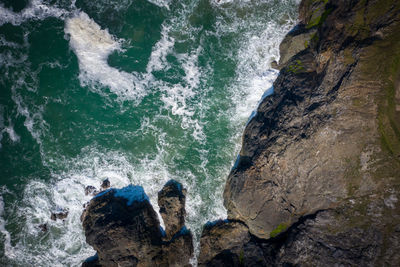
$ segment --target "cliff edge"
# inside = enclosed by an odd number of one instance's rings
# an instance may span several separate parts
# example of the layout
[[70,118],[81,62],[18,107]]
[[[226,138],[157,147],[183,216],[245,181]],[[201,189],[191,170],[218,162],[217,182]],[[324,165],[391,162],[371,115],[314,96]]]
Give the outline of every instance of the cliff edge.
[[[280,74],[274,84],[274,94],[262,100],[255,115],[248,124],[243,135],[242,149],[234,168],[229,175],[224,194],[225,205],[228,210],[228,219],[242,222],[248,229],[250,240],[245,239],[237,255],[244,265],[251,264],[246,259],[246,244],[255,244],[260,250],[260,263],[276,265],[313,265],[324,266],[334,264],[352,265],[399,264],[400,258],[397,252],[400,242],[400,139],[400,2],[387,0],[353,1],[302,0],[299,10],[300,24],[287,35],[281,45]],[[209,257],[201,263],[211,262],[216,257]],[[204,234],[204,240],[210,237]]]

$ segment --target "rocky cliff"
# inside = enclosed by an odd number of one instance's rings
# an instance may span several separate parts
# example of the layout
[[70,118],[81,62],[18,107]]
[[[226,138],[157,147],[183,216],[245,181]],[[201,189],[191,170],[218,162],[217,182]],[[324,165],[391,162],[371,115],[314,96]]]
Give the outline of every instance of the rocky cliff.
[[[280,74],[274,84],[274,94],[263,100],[244,131],[242,148],[235,167],[229,175],[224,194],[229,219],[241,222],[240,231],[247,227],[250,238],[241,233],[243,243],[235,256],[245,265],[251,265],[253,261],[248,261],[247,253],[254,253],[252,246],[258,246],[260,263],[275,265],[314,265],[323,266],[335,264],[353,265],[400,264],[400,259],[396,252],[399,248],[400,236],[400,190],[400,2],[387,0],[351,1],[323,1],[303,0],[300,6],[300,24],[287,35],[281,46]],[[219,255],[202,259],[202,263],[212,262]],[[204,243],[213,236],[205,232],[203,237]]]
[[[198,261],[199,266],[332,266],[349,266],[400,265],[400,198],[400,0],[302,0],[299,10],[299,23],[286,37],[281,45],[281,60],[276,66],[281,71],[273,86],[274,94],[262,100],[244,132],[242,147],[239,157],[227,180],[224,197],[229,219],[208,223],[204,228],[200,243],[201,249]],[[159,196],[160,211],[167,227],[165,237],[159,230],[159,223],[148,201],[136,202],[132,207],[111,190],[93,199],[83,215],[83,223],[88,242],[99,252],[96,264],[107,266],[128,260],[131,265],[185,265],[192,252],[191,235],[176,235],[177,229],[184,229],[184,192],[176,185],[167,184]],[[125,229],[119,228],[125,243],[101,247],[115,236],[109,225],[121,226],[114,209],[131,214],[125,225],[133,225]],[[182,262],[172,262],[175,255],[184,255]],[[136,249],[138,242],[143,243],[142,253]],[[187,236],[174,244],[176,236]]]

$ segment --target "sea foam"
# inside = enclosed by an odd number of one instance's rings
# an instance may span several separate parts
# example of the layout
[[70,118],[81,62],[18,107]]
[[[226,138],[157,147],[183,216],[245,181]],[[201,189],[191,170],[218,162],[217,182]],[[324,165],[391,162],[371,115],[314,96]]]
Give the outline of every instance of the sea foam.
[[75,16],[66,20],[65,27],[65,31],[70,37],[70,44],[73,50],[78,57],[80,70],[79,78],[82,86],[86,86],[100,94],[105,94],[101,87],[108,87],[112,93],[116,94],[121,100],[134,100],[139,101],[145,94],[145,90],[141,81],[135,76],[137,74],[121,71],[108,65],[107,59],[110,54],[115,51],[121,51],[120,40],[118,40],[109,33],[107,29],[103,29],[84,12],[80,12]]
[[31,19],[38,20],[42,20],[46,18],[51,17],[63,18],[70,13],[69,11],[43,3],[43,1],[39,0],[31,0],[27,7],[22,10],[21,12],[17,13],[7,8],[5,8],[3,4],[0,4],[0,25],[7,24],[5,23],[10,23],[14,25],[19,25],[24,22]]

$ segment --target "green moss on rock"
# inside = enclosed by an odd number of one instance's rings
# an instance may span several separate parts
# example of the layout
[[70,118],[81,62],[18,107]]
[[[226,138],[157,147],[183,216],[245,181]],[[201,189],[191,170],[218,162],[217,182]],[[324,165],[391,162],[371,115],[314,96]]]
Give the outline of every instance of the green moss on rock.
[[271,238],[275,238],[277,236],[281,233],[287,230],[288,226],[288,224],[286,223],[282,223],[278,225],[275,229],[270,232],[270,236]]

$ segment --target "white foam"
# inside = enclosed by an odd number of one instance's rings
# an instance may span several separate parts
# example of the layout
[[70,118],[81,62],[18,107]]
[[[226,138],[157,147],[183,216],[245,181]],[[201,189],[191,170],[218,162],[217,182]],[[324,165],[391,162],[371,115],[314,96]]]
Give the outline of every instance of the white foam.
[[[14,102],[17,106],[17,111],[19,115],[25,117],[24,125],[29,132],[39,145],[41,145],[41,136],[48,126],[44,119],[42,115],[44,110],[43,106],[39,106],[39,105],[35,107],[36,111],[30,111],[28,105],[24,101],[21,95],[17,93],[17,89],[16,86],[13,86],[12,91],[12,98]],[[16,84],[18,85],[18,81]]]
[[172,0],[148,0],[148,2],[152,3],[160,7],[164,7],[168,9],[169,9],[169,5],[171,1]]
[[19,25],[24,22],[31,19],[40,20],[50,17],[64,18],[69,12],[63,9],[62,9],[44,4],[42,0],[31,0],[27,7],[20,12],[16,13],[9,9],[5,8],[3,4],[0,4],[0,26],[6,23],[10,23],[14,25]]
[[[4,245],[5,255],[8,257],[14,257],[13,247],[11,245],[11,236],[9,232],[5,229],[6,222],[4,218],[5,207],[4,204],[3,196],[1,194],[0,196],[0,231],[4,236]],[[4,187],[2,191],[4,192]]]
[[4,124],[4,109],[2,105],[0,105],[0,150],[2,146],[1,142],[3,137],[4,127],[5,127]]
[[167,27],[164,23],[162,26],[161,34],[161,38],[154,46],[152,50],[151,56],[146,68],[147,72],[150,73],[154,71],[158,71],[164,69],[168,67],[168,64],[166,58],[167,54],[171,53],[173,47],[175,43],[175,39],[171,37],[168,35],[169,27]]
[[256,35],[250,35],[247,41],[244,42],[239,52],[239,64],[237,69],[238,85],[244,88],[240,94],[236,95],[241,97],[235,101],[237,104],[235,112],[239,117],[242,120],[248,117],[253,109],[255,109],[257,104],[264,92],[271,87],[279,72],[271,68],[271,61],[279,59],[279,45],[287,31],[292,27],[287,24],[280,27],[276,22],[272,21],[265,25],[264,30]]
[[18,142],[20,140],[20,136],[16,134],[14,130],[13,125],[10,125],[3,130],[6,130],[4,131],[8,133],[9,137],[12,142]]
[[104,95],[105,92],[100,87],[108,87],[112,93],[116,94],[121,100],[133,100],[140,101],[146,92],[141,81],[132,73],[128,73],[109,66],[107,62],[108,55],[117,50],[121,50],[120,44],[121,40],[118,40],[109,33],[107,29],[103,29],[84,12],[83,11],[71,18],[67,19],[65,25],[65,31],[70,37],[70,44],[73,50],[78,57],[80,70],[79,78],[82,86],[87,86],[96,92]]
[[[32,180],[26,185],[23,199],[16,204],[15,217],[27,220],[17,238],[18,242],[15,246],[10,246],[10,252],[6,256],[22,264],[29,262],[39,263],[43,266],[77,266],[86,258],[93,255],[95,251],[86,243],[80,220],[80,216],[83,210],[83,204],[90,200],[92,196],[85,196],[84,188],[89,185],[99,188],[102,181],[108,177],[112,187],[121,188],[130,184],[143,186],[157,214],[159,209],[157,203],[157,193],[167,181],[173,177],[168,171],[168,166],[164,161],[165,153],[162,147],[166,144],[160,144],[160,150],[154,158],[144,158],[138,164],[132,165],[122,153],[110,151],[102,152],[93,147],[84,149],[79,157],[69,161],[64,158],[54,159],[52,164],[56,166],[61,163],[68,171],[53,173],[51,182]],[[59,220],[55,221],[50,220],[50,213],[57,207],[69,209],[68,217],[63,221]],[[38,226],[43,223],[47,223],[49,229],[47,233],[42,233]],[[162,226],[163,222],[160,215],[158,214]],[[0,217],[0,231],[2,221]],[[54,265],[54,259],[58,262]]]

